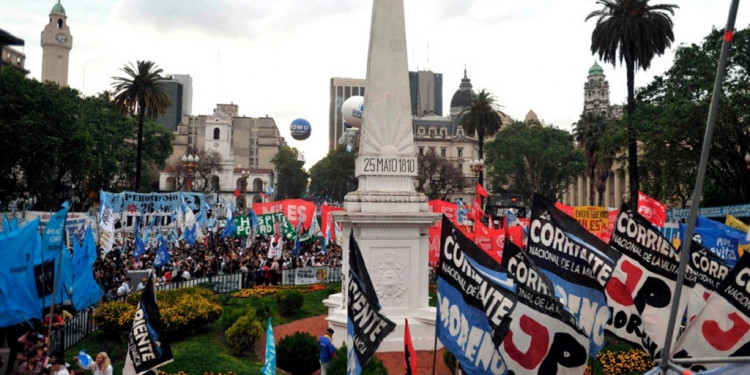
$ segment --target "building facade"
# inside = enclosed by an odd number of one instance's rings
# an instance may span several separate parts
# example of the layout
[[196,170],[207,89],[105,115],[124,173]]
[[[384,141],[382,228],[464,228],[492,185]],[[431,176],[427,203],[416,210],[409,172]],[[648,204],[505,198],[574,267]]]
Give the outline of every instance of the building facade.
[[[204,178],[194,175],[193,189],[216,194],[218,202],[235,201],[235,192],[242,194],[244,189],[246,202],[250,203],[265,201],[261,194],[275,184],[274,164],[270,161],[286,143],[279,131],[273,118],[268,117],[256,118],[238,115],[238,104],[218,104],[211,115],[185,116],[178,126],[173,143],[173,153],[167,161],[167,167],[160,172],[159,191],[173,191],[184,185],[185,170],[181,168],[181,160],[184,155],[203,155],[216,154],[220,156],[220,168],[211,175]],[[246,186],[243,190],[243,182],[246,178]]]
[[[584,84],[584,100],[583,113],[594,113],[609,119],[617,119],[623,116],[623,105],[612,105],[609,101],[609,86],[602,68],[595,62],[588,72],[587,80]],[[625,165],[615,161],[607,178],[606,187],[602,196],[603,206],[618,208],[626,195],[629,178],[625,170]],[[569,187],[561,202],[573,206],[581,206],[590,205],[590,200],[591,179],[582,172]],[[594,195],[595,199],[594,204],[599,202],[599,193],[595,191]]]
[[41,34],[41,44],[43,52],[42,61],[42,69],[41,80],[54,82],[61,86],[68,86],[69,54],[73,44],[73,37],[68,26],[66,13],[59,0],[53,7],[49,15],[49,22],[44,28]]
[[366,79],[333,77],[330,81],[329,122],[329,152],[335,148],[345,131],[344,121],[342,115],[342,105],[347,99],[353,96],[364,96]]
[[172,79],[178,82],[182,85],[182,111],[181,115],[192,115],[192,100],[193,92],[192,77],[188,74],[172,74]]

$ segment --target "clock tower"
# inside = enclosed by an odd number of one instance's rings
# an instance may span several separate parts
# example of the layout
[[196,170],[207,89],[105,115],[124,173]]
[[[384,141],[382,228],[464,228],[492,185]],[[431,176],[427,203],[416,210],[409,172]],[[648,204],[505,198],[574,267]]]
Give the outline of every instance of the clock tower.
[[68,26],[65,11],[59,0],[54,6],[49,15],[49,22],[45,27],[41,34],[41,44],[43,51],[43,55],[41,80],[54,82],[61,86],[68,86],[68,75],[69,53],[72,47],[73,39]]

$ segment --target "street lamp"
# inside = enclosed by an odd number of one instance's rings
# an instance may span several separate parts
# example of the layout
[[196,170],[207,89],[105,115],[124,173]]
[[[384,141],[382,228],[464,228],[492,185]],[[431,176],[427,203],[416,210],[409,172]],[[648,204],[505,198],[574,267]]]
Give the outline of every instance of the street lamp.
[[250,174],[248,170],[244,169],[241,173],[241,184],[240,188],[241,192],[237,197],[237,206],[240,208],[245,209],[246,207],[247,179],[248,180]]
[[475,182],[480,183],[480,174],[484,168],[485,164],[483,159],[474,159],[469,162],[470,170],[473,172],[474,176]]
[[193,174],[195,167],[196,169],[201,158],[197,154],[193,155],[188,152],[188,153],[182,156],[181,160],[183,168],[187,171],[186,175],[187,181],[187,190],[188,192],[192,191],[192,186]]

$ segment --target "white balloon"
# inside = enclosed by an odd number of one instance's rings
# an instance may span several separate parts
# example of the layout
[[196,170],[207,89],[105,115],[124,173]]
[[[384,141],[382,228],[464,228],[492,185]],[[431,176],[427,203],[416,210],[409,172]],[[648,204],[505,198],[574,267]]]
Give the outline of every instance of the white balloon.
[[345,122],[346,123],[355,128],[360,128],[362,123],[362,115],[364,108],[364,97],[360,96],[352,96],[345,101],[342,106],[342,116]]

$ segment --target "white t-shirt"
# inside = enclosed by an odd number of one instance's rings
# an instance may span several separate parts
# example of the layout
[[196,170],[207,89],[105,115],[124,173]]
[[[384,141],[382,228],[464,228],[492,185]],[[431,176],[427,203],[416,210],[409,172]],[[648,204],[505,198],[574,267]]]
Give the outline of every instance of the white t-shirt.
[[130,288],[127,282],[123,282],[121,286],[118,288],[117,293],[119,295],[124,295],[130,293]]

